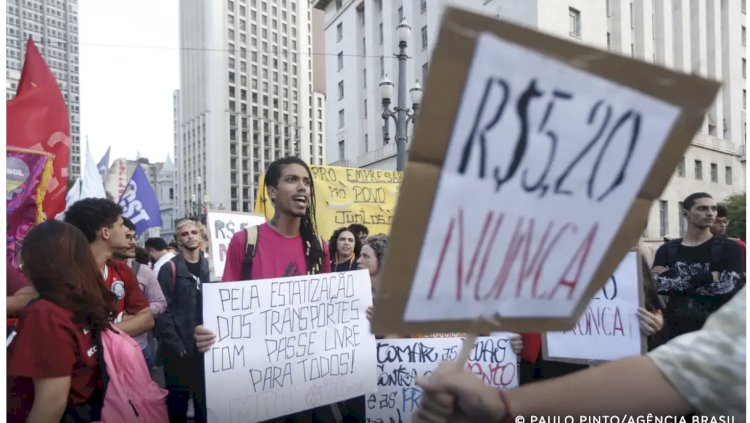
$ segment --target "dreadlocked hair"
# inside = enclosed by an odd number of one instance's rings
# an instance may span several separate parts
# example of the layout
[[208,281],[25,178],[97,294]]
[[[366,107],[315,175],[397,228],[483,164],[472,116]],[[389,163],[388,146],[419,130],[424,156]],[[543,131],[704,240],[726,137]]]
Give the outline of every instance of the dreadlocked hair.
[[266,172],[265,181],[266,185],[276,188],[281,177],[283,168],[288,165],[295,164],[302,166],[305,168],[310,178],[310,195],[305,215],[301,219],[299,231],[302,242],[302,247],[306,258],[307,274],[317,274],[321,272],[323,268],[324,253],[321,241],[317,234],[315,191],[312,174],[307,163],[295,156],[289,156],[278,159],[270,164]]

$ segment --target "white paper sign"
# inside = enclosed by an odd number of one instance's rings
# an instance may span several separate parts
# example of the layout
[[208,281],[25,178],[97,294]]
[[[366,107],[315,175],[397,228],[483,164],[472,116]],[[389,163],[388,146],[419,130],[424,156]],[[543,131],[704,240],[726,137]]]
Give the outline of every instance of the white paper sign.
[[252,215],[245,213],[241,213],[210,211],[207,214],[207,221],[210,238],[210,255],[213,271],[212,280],[221,280],[223,274],[228,246],[231,239],[235,232],[243,230],[248,227],[260,225],[265,222],[265,218],[261,216]]
[[203,284],[203,324],[217,334],[217,341],[205,355],[205,371],[208,420],[216,423],[254,422],[273,418],[362,395],[376,390],[375,339],[371,332],[365,310],[372,302],[369,275],[365,270],[352,272],[251,281]]
[[638,317],[640,282],[638,277],[639,267],[637,252],[630,252],[624,258],[611,278],[593,298],[579,321],[570,331],[558,332],[548,332],[546,336],[548,357],[584,360],[614,360],[626,357],[640,355],[642,351],[642,340]]
[[[367,423],[411,422],[413,413],[417,410],[422,396],[422,389],[416,385],[416,377],[432,374],[441,362],[455,360],[463,344],[463,338],[414,338],[410,339],[379,339],[377,349],[378,391],[365,396]],[[490,337],[478,337],[467,363],[467,368],[490,386],[500,389],[511,389],[518,386],[517,356],[512,352],[508,333],[498,333]]]
[[679,108],[484,32],[480,35],[440,177],[435,200],[403,320],[411,322],[476,319],[499,313],[502,317],[568,317],[578,303],[643,184],[678,115]]

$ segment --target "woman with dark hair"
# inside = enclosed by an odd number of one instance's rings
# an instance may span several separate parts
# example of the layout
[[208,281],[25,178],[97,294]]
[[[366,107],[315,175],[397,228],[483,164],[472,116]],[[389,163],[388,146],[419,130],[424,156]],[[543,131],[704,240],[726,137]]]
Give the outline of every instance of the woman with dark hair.
[[340,272],[354,270],[358,268],[356,260],[360,253],[361,245],[359,238],[349,228],[343,227],[335,230],[329,241],[329,250],[331,253],[331,272]]
[[9,380],[8,407],[8,421],[19,422],[93,421],[98,419],[101,408],[101,379],[94,333],[108,327],[116,309],[116,296],[106,288],[101,271],[97,266],[88,241],[80,230],[69,224],[52,220],[38,225],[25,237],[21,254],[24,272],[39,294],[39,298],[28,305],[20,318],[17,333],[11,335],[7,365]]

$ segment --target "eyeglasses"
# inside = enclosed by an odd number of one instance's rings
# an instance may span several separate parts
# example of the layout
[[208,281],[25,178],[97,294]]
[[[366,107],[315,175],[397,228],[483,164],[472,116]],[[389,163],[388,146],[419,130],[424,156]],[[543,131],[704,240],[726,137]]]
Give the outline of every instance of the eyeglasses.
[[126,234],[126,239],[129,241],[137,242],[139,238],[137,235],[134,235]]
[[185,231],[180,233],[179,236],[184,237],[190,235],[198,235],[200,231],[196,230],[192,230],[190,231]]

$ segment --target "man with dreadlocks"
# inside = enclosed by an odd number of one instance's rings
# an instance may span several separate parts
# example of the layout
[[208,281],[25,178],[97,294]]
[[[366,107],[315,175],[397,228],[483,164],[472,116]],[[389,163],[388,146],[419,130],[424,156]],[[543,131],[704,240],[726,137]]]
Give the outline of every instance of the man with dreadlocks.
[[[308,166],[304,161],[296,157],[285,157],[272,162],[266,171],[265,180],[268,194],[275,208],[275,213],[272,219],[256,228],[236,232],[231,240],[227,252],[222,282],[265,279],[330,272],[330,257],[326,243],[317,235],[315,217],[315,195],[312,175]],[[280,418],[276,421],[323,422],[334,421],[334,411],[331,406],[325,406]],[[195,330],[196,345],[199,351],[208,351],[216,339],[216,335],[202,326],[197,326]],[[252,234],[248,243],[248,233]]]

